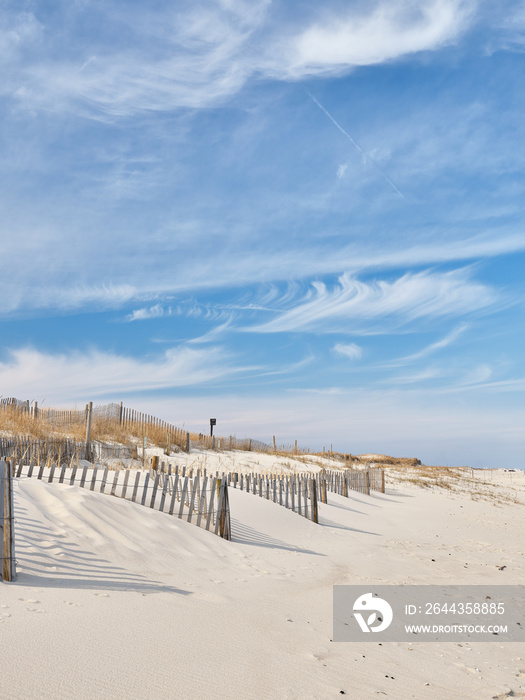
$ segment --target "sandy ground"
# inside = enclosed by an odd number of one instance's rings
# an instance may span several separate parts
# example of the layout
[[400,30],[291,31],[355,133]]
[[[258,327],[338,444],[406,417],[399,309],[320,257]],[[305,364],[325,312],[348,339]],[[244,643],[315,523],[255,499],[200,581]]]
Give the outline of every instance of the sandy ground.
[[123,500],[79,488],[23,478],[15,482],[17,583],[0,583],[0,673],[3,697],[16,699],[275,698],[381,698],[499,699],[525,696],[525,644],[513,643],[350,644],[332,642],[332,585],[344,583],[465,584],[525,584],[525,472],[472,472],[442,478],[416,470],[390,471],[387,493],[369,496],[353,493],[349,499],[333,495],[320,508],[321,526],[271,502],[230,489],[233,542],[226,541],[171,516]]

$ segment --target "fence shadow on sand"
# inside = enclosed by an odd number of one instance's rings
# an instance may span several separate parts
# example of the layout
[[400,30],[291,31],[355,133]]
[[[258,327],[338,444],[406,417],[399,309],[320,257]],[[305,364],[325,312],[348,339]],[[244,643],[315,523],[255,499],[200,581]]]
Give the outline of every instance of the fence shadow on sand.
[[111,563],[67,540],[66,536],[58,533],[25,515],[27,511],[19,506],[16,513],[17,535],[16,549],[17,569],[17,585],[44,588],[85,589],[147,593],[158,593],[163,592],[190,595],[191,591],[179,589],[126,570]]

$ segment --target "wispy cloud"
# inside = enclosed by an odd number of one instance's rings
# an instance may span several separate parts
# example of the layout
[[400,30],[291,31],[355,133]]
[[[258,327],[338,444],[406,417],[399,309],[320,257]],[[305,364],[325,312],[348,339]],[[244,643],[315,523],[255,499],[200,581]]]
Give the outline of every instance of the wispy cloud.
[[379,383],[389,384],[396,386],[409,385],[414,384],[418,385],[435,379],[444,377],[449,373],[442,369],[430,367],[423,370],[409,374],[393,376],[386,379]]
[[407,274],[394,281],[363,282],[346,274],[339,278],[339,284],[330,289],[324,283],[316,282],[302,300],[272,320],[257,326],[248,327],[244,329],[263,333],[312,330],[331,332],[344,330],[355,331],[379,319],[390,319],[394,325],[406,324],[417,319],[453,316],[459,316],[493,306],[499,299],[497,292],[486,285],[471,280],[468,268],[445,273],[423,272],[416,274]]
[[6,360],[0,363],[0,385],[5,394],[16,396],[46,397],[48,401],[85,401],[87,397],[96,398],[142,392],[147,392],[199,385],[248,371],[249,367],[236,366],[231,355],[218,347],[196,348],[182,346],[170,349],[156,358],[146,359],[104,352],[97,350],[59,354],[44,353],[32,348],[23,348],[10,351]]
[[167,316],[171,315],[171,308],[164,308],[161,304],[157,304],[150,307],[146,307],[134,310],[124,319],[129,322],[140,321]]
[[359,359],[363,356],[363,351],[361,347],[354,343],[338,343],[334,345],[333,350],[335,353],[341,355],[350,359]]
[[469,328],[468,324],[460,324],[444,337],[437,341],[428,345],[418,352],[410,354],[388,363],[381,365],[384,367],[392,367],[405,365],[426,357],[438,351],[451,345]]
[[[68,35],[73,52],[61,55],[60,47],[45,45],[52,33],[42,26],[37,63],[31,63],[31,51],[20,63],[16,49],[21,41],[30,42],[40,27],[34,15],[27,12],[4,37],[0,49],[10,66],[10,78],[3,89],[31,108],[70,109],[73,104],[87,115],[106,115],[116,118],[147,110],[168,110],[177,107],[204,107],[216,104],[239,91],[249,79],[258,76],[297,81],[311,75],[344,73],[356,66],[377,64],[421,51],[436,50],[454,41],[468,26],[473,5],[470,0],[428,0],[416,6],[407,0],[384,0],[365,13],[357,8],[341,10],[340,5],[328,3],[313,16],[276,22],[273,16],[285,16],[279,2],[230,0],[226,2],[197,2],[184,8],[161,4],[159,9],[135,10],[131,24],[128,13],[109,5],[104,12],[104,30],[85,52],[74,44],[75,34],[90,17],[90,7],[84,4],[68,9]],[[130,37],[129,45],[124,44],[123,37]]]
[[493,375],[493,369],[487,364],[483,363],[476,366],[470,370],[461,382],[461,385],[467,387],[486,383]]
[[217,340],[225,336],[231,328],[231,320],[226,321],[226,322],[215,327],[208,332],[196,338],[194,338],[188,341],[191,344],[201,344],[213,342],[217,342]]

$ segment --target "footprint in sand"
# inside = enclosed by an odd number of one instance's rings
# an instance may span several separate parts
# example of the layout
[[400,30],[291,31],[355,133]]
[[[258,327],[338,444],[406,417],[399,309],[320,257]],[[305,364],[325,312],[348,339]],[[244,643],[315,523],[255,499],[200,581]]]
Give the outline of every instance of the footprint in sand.
[[82,606],[81,605],[81,604],[69,601],[64,601],[64,605],[78,607]]
[[109,597],[109,594],[100,592],[94,593],[97,597]]
[[39,600],[35,599],[31,599],[19,598],[19,600],[26,603],[35,604],[39,604],[40,602]]

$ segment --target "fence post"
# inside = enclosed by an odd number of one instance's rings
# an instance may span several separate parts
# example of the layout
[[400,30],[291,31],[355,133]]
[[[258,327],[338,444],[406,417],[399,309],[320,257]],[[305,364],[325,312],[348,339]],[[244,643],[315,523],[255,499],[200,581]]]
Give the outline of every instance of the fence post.
[[87,406],[86,417],[86,428],[85,451],[85,458],[87,461],[91,461],[91,456],[90,441],[91,435],[92,415],[93,403],[89,402]]
[[4,580],[4,565],[6,561],[5,540],[6,529],[5,512],[5,498],[6,476],[6,463],[2,460],[0,463],[0,537],[2,556],[2,566],[0,569],[0,580]]
[[317,485],[315,479],[311,479],[311,488],[312,510],[312,520],[316,523],[318,523],[318,514],[317,491]]
[[1,516],[0,521],[2,549],[3,554],[2,561],[2,571],[0,576],[0,580],[11,581],[16,581],[16,575],[14,545],[13,508],[12,474],[13,466],[8,462],[0,462],[0,502]]

